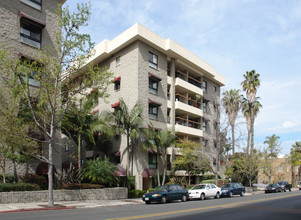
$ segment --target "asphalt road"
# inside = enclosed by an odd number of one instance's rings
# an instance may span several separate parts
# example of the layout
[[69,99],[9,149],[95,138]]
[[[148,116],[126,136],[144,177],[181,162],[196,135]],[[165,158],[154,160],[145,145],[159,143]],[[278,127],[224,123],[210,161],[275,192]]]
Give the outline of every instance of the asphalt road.
[[301,191],[288,192],[273,194],[263,194],[243,197],[237,196],[232,198],[210,199],[202,201],[196,200],[182,203],[177,201],[161,205],[162,204],[138,205],[107,207],[91,208],[68,210],[60,210],[11,213],[6,213],[0,214],[0,220],[25,220],[29,219],[34,220],[53,220],[57,219],[72,220],[76,220],[129,219],[182,219],[192,220],[195,219],[211,219],[209,220],[221,219],[225,220],[229,219],[233,220],[237,219],[244,220],[253,219],[251,220],[272,219],[274,220],[279,219],[301,219]]

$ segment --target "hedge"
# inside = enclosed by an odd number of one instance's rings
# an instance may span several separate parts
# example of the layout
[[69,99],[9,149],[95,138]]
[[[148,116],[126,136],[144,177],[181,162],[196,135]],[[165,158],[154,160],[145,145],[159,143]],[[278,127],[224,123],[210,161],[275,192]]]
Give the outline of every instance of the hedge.
[[4,192],[19,191],[35,191],[40,190],[40,188],[37,184],[23,183],[20,182],[16,183],[5,183],[7,184],[0,183],[0,192]]
[[[10,174],[7,174],[5,175],[6,183],[14,183],[14,175]],[[4,175],[0,174],[0,183],[3,183],[3,176]]]
[[139,198],[143,196],[144,193],[145,195],[146,191],[140,190],[132,190],[128,192],[128,198]]
[[102,185],[97,184],[81,183],[73,183],[69,184],[63,185],[62,189],[66,189],[70,190],[71,188],[71,190],[76,189],[91,189],[106,188]]

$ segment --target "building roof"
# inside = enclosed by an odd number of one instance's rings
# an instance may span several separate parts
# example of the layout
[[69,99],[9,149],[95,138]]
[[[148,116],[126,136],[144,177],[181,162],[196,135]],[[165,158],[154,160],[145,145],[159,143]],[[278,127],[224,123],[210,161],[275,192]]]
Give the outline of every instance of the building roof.
[[139,40],[154,48],[170,57],[178,59],[186,64],[193,67],[198,72],[216,83],[221,86],[225,85],[226,81],[224,77],[216,72],[215,68],[194,54],[172,40],[170,39],[165,39],[138,23],[136,23],[128,29],[112,40],[104,40],[95,47],[95,54],[87,60],[87,63],[91,63],[96,64],[104,60],[118,51],[129,45],[137,40]]

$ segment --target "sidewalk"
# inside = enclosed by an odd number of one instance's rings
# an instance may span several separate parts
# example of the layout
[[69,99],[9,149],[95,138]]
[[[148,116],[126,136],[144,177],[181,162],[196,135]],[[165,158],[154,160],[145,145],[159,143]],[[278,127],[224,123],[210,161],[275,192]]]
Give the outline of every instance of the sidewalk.
[[99,200],[77,201],[65,201],[55,202],[55,206],[53,207],[48,207],[48,202],[26,203],[18,203],[0,204],[0,214],[3,213],[15,212],[36,211],[50,210],[69,209],[89,208],[100,207],[114,206],[135,205],[144,204],[144,203],[141,198],[137,198],[139,199],[135,199],[113,200]]

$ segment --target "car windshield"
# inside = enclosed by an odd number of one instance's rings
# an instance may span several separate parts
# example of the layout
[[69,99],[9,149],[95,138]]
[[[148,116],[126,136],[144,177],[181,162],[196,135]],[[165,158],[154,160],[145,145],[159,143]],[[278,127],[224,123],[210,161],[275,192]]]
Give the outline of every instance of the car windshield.
[[269,186],[274,188],[278,186],[275,184],[270,184]]
[[233,186],[230,184],[225,184],[221,186],[223,187],[221,188],[228,188]]
[[167,186],[165,185],[161,185],[163,186],[159,186],[154,189],[154,191],[166,191],[167,190]]
[[205,189],[206,185],[196,185],[192,187],[191,190],[201,189]]
[[279,185],[285,185],[285,183],[283,182],[278,182]]

